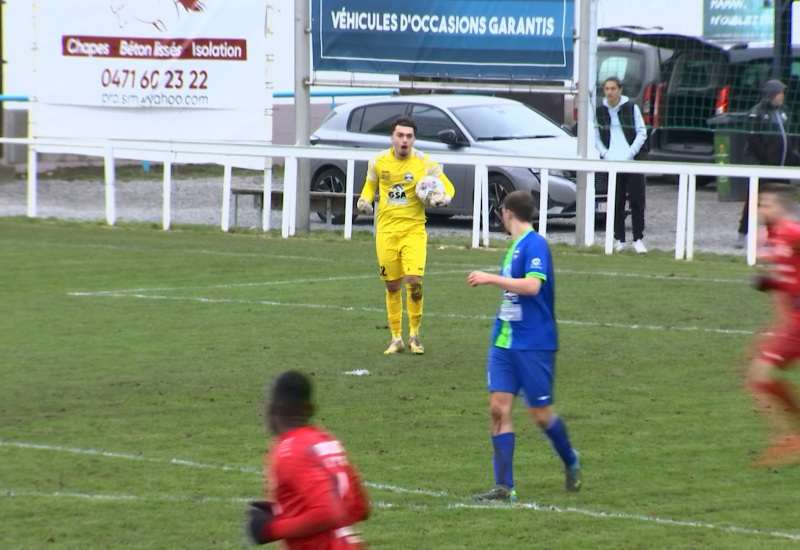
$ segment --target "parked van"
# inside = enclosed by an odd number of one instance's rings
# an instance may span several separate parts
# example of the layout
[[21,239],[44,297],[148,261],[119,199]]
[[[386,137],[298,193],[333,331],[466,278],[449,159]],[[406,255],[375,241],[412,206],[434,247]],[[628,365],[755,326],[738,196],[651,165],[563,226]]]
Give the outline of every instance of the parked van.
[[[759,101],[762,84],[771,78],[773,59],[772,43],[744,43],[718,42],[695,37],[660,32],[642,31],[625,28],[607,28],[597,31],[606,38],[630,40],[657,48],[669,48],[674,52],[665,72],[663,80],[656,89],[651,116],[652,130],[650,138],[648,158],[655,161],[714,163],[714,136],[707,120],[716,115],[748,111]],[[800,46],[792,49],[791,76],[787,82],[787,110],[800,114]],[[697,178],[700,184],[714,180],[709,178]]]

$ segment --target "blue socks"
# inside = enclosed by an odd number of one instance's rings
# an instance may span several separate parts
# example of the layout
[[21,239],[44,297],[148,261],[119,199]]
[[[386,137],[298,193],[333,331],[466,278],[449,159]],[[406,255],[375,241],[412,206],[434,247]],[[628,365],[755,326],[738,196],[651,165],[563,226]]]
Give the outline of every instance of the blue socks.
[[491,436],[493,448],[493,460],[495,479],[495,483],[504,485],[511,489],[514,487],[513,473],[513,458],[515,443],[515,436],[514,432],[499,434],[500,435]]
[[577,454],[571,446],[564,423],[558,416],[554,416],[551,424],[547,429],[543,430],[545,434],[549,439],[554,449],[561,459],[567,468],[576,466],[578,459]]
[[[513,466],[513,457],[515,446],[515,432],[508,432],[497,435],[491,436],[493,451],[493,461],[495,480],[496,485],[504,485],[510,489],[514,489]],[[552,446],[567,468],[578,466],[578,454],[572,447],[569,440],[564,422],[558,416],[554,416],[551,425],[542,431],[550,441]]]

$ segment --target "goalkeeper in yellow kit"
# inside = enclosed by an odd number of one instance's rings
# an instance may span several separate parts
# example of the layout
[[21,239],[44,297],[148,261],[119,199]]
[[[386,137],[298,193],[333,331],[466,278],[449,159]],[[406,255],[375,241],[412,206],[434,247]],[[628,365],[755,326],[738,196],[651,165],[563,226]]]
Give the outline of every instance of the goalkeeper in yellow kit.
[[[423,308],[422,278],[424,274],[427,243],[425,205],[441,207],[447,206],[454,195],[454,188],[437,163],[413,147],[417,125],[411,117],[400,116],[392,123],[391,148],[380,152],[369,162],[366,180],[357,203],[358,210],[368,214],[373,212],[372,202],[377,188],[379,195],[377,219],[376,245],[380,276],[386,285],[386,304],[392,340],[383,354],[396,354],[405,348],[402,336],[402,286],[405,278],[407,315],[409,322],[409,350],[414,354],[425,353],[419,337]],[[445,194],[429,192],[424,202],[416,195],[416,183],[425,176],[437,177],[445,184]]]

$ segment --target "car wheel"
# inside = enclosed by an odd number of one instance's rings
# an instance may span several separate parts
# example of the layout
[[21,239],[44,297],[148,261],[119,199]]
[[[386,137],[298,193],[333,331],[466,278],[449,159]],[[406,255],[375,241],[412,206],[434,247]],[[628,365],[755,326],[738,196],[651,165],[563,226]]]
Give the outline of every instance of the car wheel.
[[500,174],[490,174],[488,184],[488,207],[489,227],[490,231],[500,231],[505,230],[502,221],[502,217],[498,209],[504,198],[511,192],[515,190],[508,178]]
[[[319,172],[312,182],[311,187],[311,191],[329,192],[344,193],[346,189],[346,177],[344,172],[338,168],[334,167],[329,167]],[[332,215],[331,223],[340,225],[344,223],[345,218],[344,214]],[[327,214],[324,212],[315,212],[322,222],[327,222]],[[356,215],[352,217],[355,219]]]

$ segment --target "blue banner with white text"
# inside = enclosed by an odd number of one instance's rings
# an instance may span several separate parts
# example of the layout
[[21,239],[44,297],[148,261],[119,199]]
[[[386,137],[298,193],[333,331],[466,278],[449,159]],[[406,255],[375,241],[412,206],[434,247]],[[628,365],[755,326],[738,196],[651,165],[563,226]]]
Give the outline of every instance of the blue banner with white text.
[[573,38],[574,0],[380,0],[312,0],[312,42],[314,70],[359,72],[434,77],[523,80],[540,79],[571,79],[573,75]]

